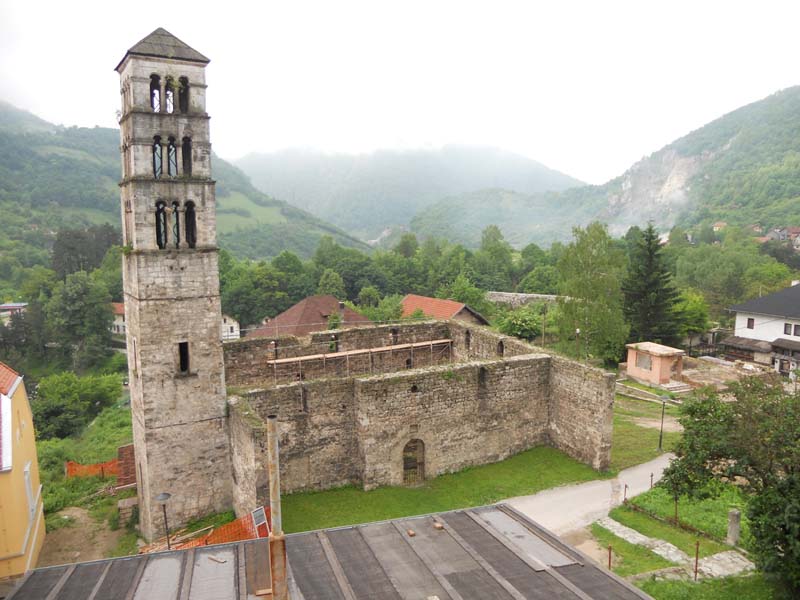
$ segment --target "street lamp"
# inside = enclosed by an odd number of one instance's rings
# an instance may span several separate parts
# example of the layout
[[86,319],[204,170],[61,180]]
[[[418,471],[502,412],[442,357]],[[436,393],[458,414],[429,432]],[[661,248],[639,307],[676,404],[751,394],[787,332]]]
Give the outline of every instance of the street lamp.
[[579,340],[580,332],[580,328],[576,328],[575,332],[576,348],[576,359],[580,361],[580,338]]
[[161,503],[163,511],[165,531],[168,550],[171,550],[169,535],[169,531],[166,508],[166,504],[169,500],[171,498],[171,494],[167,492],[162,492],[154,499],[158,502]]

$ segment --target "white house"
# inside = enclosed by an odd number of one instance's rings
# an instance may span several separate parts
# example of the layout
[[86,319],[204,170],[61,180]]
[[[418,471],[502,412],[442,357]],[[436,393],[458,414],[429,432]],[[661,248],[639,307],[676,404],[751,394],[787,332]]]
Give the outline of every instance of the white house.
[[112,334],[125,335],[126,331],[125,316],[125,310],[124,303],[112,302],[112,306],[114,318],[111,328]]
[[27,307],[27,303],[21,302],[13,302],[11,303],[0,304],[0,323],[7,325],[13,315],[24,313]]
[[721,342],[726,348],[726,353],[729,357],[743,359],[770,365],[778,372],[789,375],[800,366],[800,286],[800,282],[793,282],[793,285],[780,291],[733,306],[729,309],[736,312],[734,335]]
[[240,323],[228,315],[222,314],[221,331],[221,339],[224,341],[239,339],[241,337],[240,328]]

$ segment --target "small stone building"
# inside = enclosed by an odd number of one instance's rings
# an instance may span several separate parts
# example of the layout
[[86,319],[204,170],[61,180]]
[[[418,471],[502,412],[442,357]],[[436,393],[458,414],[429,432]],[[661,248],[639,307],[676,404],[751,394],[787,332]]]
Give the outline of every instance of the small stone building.
[[651,385],[663,385],[669,383],[671,379],[680,380],[682,369],[684,351],[682,350],[651,342],[642,342],[626,345],[628,350],[627,359],[627,375],[631,378]]

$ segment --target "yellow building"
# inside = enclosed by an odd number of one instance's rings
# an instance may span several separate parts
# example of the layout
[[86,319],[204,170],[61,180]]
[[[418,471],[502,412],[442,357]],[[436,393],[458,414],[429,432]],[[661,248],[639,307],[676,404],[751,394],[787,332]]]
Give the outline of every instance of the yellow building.
[[45,529],[41,491],[32,415],[22,377],[0,361],[0,580],[20,575],[35,566],[45,535]]

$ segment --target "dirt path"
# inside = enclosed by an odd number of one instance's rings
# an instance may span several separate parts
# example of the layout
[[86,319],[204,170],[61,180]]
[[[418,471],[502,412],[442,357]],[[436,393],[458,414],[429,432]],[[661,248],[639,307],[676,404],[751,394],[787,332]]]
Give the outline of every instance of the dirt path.
[[[641,427],[656,429],[660,429],[661,425],[661,421],[660,418],[628,417],[624,417],[629,421]],[[664,421],[664,432],[681,432],[684,430],[682,426],[676,418],[672,416],[665,416]]]
[[58,513],[74,519],[72,525],[47,533],[37,565],[39,567],[96,560],[108,557],[116,547],[125,530],[121,528],[115,531],[109,530],[107,522],[99,523],[91,517],[86,509],[77,507],[69,507]]
[[608,550],[600,546],[597,541],[592,535],[588,528],[583,528],[571,532],[562,536],[562,540],[576,548],[593,560],[599,565],[606,567],[607,565]]

